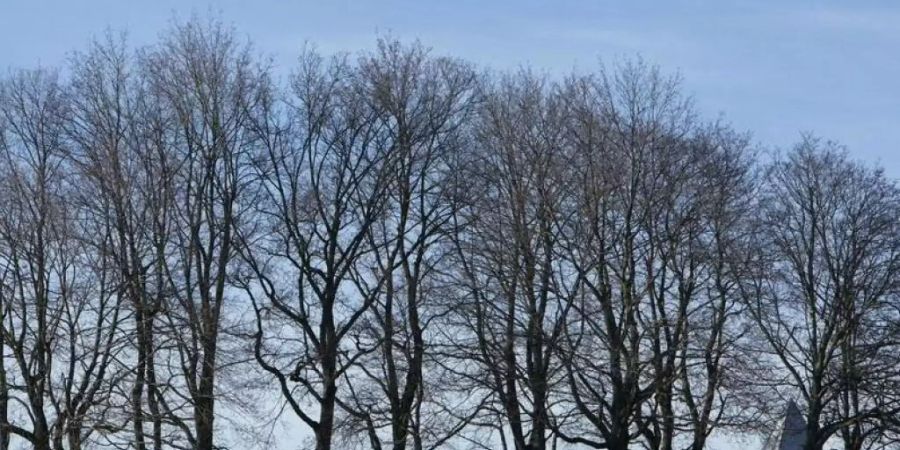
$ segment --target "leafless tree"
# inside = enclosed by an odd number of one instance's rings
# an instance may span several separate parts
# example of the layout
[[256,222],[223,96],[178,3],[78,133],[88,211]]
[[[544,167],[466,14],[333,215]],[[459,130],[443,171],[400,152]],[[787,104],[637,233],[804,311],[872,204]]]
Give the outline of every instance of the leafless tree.
[[[384,209],[367,231],[366,239],[373,252],[366,258],[370,268],[352,273],[355,284],[363,297],[373,297],[375,301],[352,335],[360,348],[379,344],[379,350],[359,359],[356,370],[348,371],[349,407],[345,424],[351,434],[367,436],[371,448],[379,449],[385,446],[401,450],[409,445],[418,450],[440,446],[464,424],[443,412],[433,399],[442,399],[438,385],[427,384],[439,379],[425,379],[426,368],[437,373],[440,367],[432,361],[437,355],[429,351],[431,329],[445,308],[439,307],[442,291],[438,277],[446,261],[448,231],[455,209],[458,186],[455,159],[465,141],[476,77],[468,65],[454,59],[433,57],[419,44],[404,46],[397,41],[381,40],[376,54],[363,56],[358,63],[364,92],[378,111],[377,121],[387,134],[386,146],[392,155],[393,172],[389,176]],[[386,428],[390,433],[383,437],[381,431]]]
[[771,363],[771,378],[763,380],[785,396],[799,397],[804,403],[807,424],[805,450],[819,450],[831,436],[839,435],[848,449],[861,449],[870,435],[881,428],[879,423],[900,413],[900,404],[889,393],[896,392],[896,295],[898,272],[899,190],[882,172],[851,161],[837,145],[807,136],[791,153],[770,163],[759,206],[758,252],[752,274],[743,284],[744,295],[763,339],[758,349],[761,363]]
[[684,315],[684,334],[676,363],[679,367],[671,374],[679,380],[663,384],[675,402],[672,411],[675,417],[667,431],[671,435],[661,440],[667,448],[683,432],[689,437],[688,448],[695,450],[705,448],[707,439],[713,431],[724,429],[746,429],[754,424],[759,412],[752,401],[752,392],[745,391],[742,382],[748,368],[753,366],[753,356],[744,351],[740,344],[747,338],[750,325],[736,285],[742,276],[735,261],[747,254],[747,246],[752,243],[748,232],[756,186],[755,154],[749,150],[747,137],[719,125],[697,130],[687,143],[693,150],[696,159],[689,183],[693,204],[684,218],[694,217],[698,221],[689,228],[688,235],[670,249],[676,256],[672,271],[678,281],[674,289],[679,297],[689,297]]
[[[256,228],[242,232],[242,249],[248,270],[238,280],[254,304],[256,328],[254,349],[256,361],[277,380],[283,398],[294,413],[314,431],[317,450],[331,449],[338,403],[347,411],[353,410],[338,396],[340,381],[360,358],[379,350],[381,342],[362,345],[351,337],[358,323],[376,300],[386,279],[382,277],[367,292],[354,288],[367,269],[363,260],[374,251],[370,238],[373,225],[385,213],[387,191],[395,172],[388,128],[361,80],[360,70],[341,56],[328,60],[310,51],[303,56],[299,69],[292,79],[292,97],[283,103],[270,98],[255,124],[262,147],[256,162]],[[319,417],[305,407],[311,401]]]
[[558,416],[554,427],[562,439],[596,448],[624,449],[640,435],[652,440],[671,440],[674,428],[672,388],[678,378],[678,356],[685,343],[688,308],[696,275],[691,265],[695,262],[685,239],[696,233],[695,202],[678,195],[692,196],[691,177],[698,170],[687,141],[693,128],[693,111],[688,100],[680,94],[678,77],[668,77],[640,61],[629,61],[611,70],[603,69],[598,74],[575,78],[567,84],[574,117],[567,123],[574,154],[575,213],[566,231],[566,256],[579,286],[573,291],[575,315],[566,328],[566,342],[563,348],[571,410]]
[[250,179],[250,163],[256,138],[250,131],[250,117],[260,101],[268,83],[267,69],[253,58],[250,47],[239,42],[233,31],[220,23],[195,20],[175,25],[160,45],[145,51],[141,58],[141,68],[146,77],[149,95],[160,102],[151,106],[164,112],[169,128],[162,138],[175,169],[171,174],[159,174],[172,178],[171,199],[165,199],[171,210],[165,212],[173,223],[167,232],[172,243],[164,260],[165,290],[172,298],[165,317],[169,337],[173,339],[181,385],[190,414],[188,418],[174,411],[166,417],[182,429],[191,447],[200,450],[214,449],[216,395],[223,386],[216,383],[217,370],[236,355],[220,355],[223,321],[227,320],[228,280],[236,253],[233,245],[235,231],[249,205],[238,202]]
[[504,426],[499,436],[505,449],[545,449],[550,439],[548,418],[552,391],[559,380],[560,365],[555,350],[561,338],[570,303],[566,288],[572,281],[559,261],[561,223],[567,220],[567,200],[573,181],[567,173],[570,162],[562,137],[566,106],[555,86],[544,78],[526,71],[482,88],[482,103],[476,125],[477,150],[462,175],[469,186],[471,201],[458,214],[455,241],[457,249],[457,270],[462,298],[456,312],[455,341],[462,369],[474,362],[477,369],[464,373],[474,389],[484,391],[490,400],[487,407]]
[[[24,439],[37,449],[80,449],[104,419],[109,399],[110,364],[119,348],[118,336],[121,298],[117,297],[106,244],[89,245],[85,237],[91,233],[105,232],[86,222],[75,201],[66,158],[64,124],[69,116],[68,102],[54,72],[39,70],[18,72],[5,81],[0,92],[0,110],[7,132],[2,141],[2,178],[3,218],[0,222],[1,273],[0,284],[4,320],[0,332],[13,365],[8,371],[4,363],[4,381],[9,401],[25,408],[28,426],[18,417],[6,414],[1,428]],[[8,434],[2,445],[9,446]]]
[[95,245],[105,245],[111,260],[111,275],[117,290],[116,295],[124,299],[133,318],[133,328],[123,331],[134,340],[134,352],[123,356],[119,363],[130,371],[130,392],[124,394],[126,409],[120,416],[121,425],[107,424],[109,432],[131,425],[132,435],[129,439],[139,449],[146,449],[145,421],[151,421],[152,448],[161,450],[163,443],[163,425],[155,361],[157,342],[155,330],[159,325],[158,317],[165,303],[163,296],[165,275],[162,269],[166,256],[166,237],[169,231],[167,216],[171,199],[171,159],[166,152],[162,117],[150,111],[151,95],[141,84],[123,39],[108,33],[105,40],[94,42],[88,52],[73,54],[70,93],[73,117],[67,124],[67,136],[70,142],[69,157],[75,169],[73,175],[79,182],[79,201],[85,210],[86,220],[105,227],[105,231],[92,235]]

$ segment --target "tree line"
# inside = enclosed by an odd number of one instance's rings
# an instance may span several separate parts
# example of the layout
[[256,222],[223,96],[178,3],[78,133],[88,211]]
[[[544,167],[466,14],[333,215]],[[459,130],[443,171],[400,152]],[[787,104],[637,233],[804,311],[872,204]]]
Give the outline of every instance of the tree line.
[[306,430],[314,448],[395,449],[593,449],[704,450],[712,433],[762,430],[790,398],[800,403],[807,423],[805,450],[822,450],[827,444],[851,450],[897,447],[900,415],[900,189],[880,168],[856,161],[838,144],[805,134],[794,148],[778,154],[759,151],[748,134],[700,116],[676,77],[638,59],[554,78],[529,70],[490,73],[460,59],[434,55],[420,44],[381,39],[374,51],[330,56],[306,48],[286,81],[277,80],[270,64],[230,28],[214,21],[196,20],[175,24],[152,45],[134,49],[113,33],[74,53],[64,67],[10,70],[0,85],[0,449],[225,449],[267,445],[269,425],[279,419]]

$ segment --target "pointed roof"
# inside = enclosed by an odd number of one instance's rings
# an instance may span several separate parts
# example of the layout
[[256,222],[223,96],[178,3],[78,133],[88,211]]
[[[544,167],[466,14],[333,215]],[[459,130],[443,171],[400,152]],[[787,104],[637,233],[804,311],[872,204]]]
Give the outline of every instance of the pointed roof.
[[763,447],[763,450],[802,450],[806,439],[806,425],[805,420],[801,411],[795,402],[792,400],[788,402],[783,418],[772,432]]

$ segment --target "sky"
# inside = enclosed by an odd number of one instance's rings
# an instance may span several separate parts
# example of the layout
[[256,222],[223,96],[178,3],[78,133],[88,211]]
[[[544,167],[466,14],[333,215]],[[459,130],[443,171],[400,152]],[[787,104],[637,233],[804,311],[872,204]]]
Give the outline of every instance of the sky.
[[638,55],[669,72],[683,75],[685,91],[692,96],[704,118],[722,118],[738,129],[751,132],[755,142],[766,148],[789,148],[805,131],[843,143],[855,158],[884,166],[889,176],[900,178],[900,31],[900,3],[888,1],[650,1],[416,0],[348,1],[264,0],[251,1],[167,0],[144,1],[110,0],[0,0],[0,68],[48,66],[63,64],[69,52],[80,49],[106,29],[126,30],[133,46],[152,43],[173,20],[215,14],[254,42],[257,50],[273,59],[277,71],[287,74],[304,44],[311,43],[324,53],[372,49],[378,36],[388,34],[402,40],[418,39],[436,54],[458,56],[501,71],[526,66],[553,74],[596,68],[601,60],[611,62]]

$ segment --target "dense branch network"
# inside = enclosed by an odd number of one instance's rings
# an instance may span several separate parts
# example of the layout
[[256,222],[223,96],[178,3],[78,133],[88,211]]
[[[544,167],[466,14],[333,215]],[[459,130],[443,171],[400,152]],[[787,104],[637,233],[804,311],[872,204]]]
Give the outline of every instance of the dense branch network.
[[303,429],[303,448],[546,450],[562,448],[704,450],[714,434],[765,429],[787,399],[800,403],[806,424],[804,450],[822,450],[826,444],[856,450],[897,446],[900,434],[900,189],[882,170],[853,160],[840,145],[809,136],[784,154],[760,155],[746,134],[701,118],[677,78],[639,59],[554,78],[527,70],[485,73],[464,60],[436,55],[420,44],[381,39],[373,51],[331,57],[306,49],[282,86],[267,63],[235,31],[213,20],[176,23],[156,44],[134,50],[112,33],[73,55],[65,70],[13,70],[0,83],[0,450],[29,447],[41,450],[263,448],[273,445],[283,427]]

